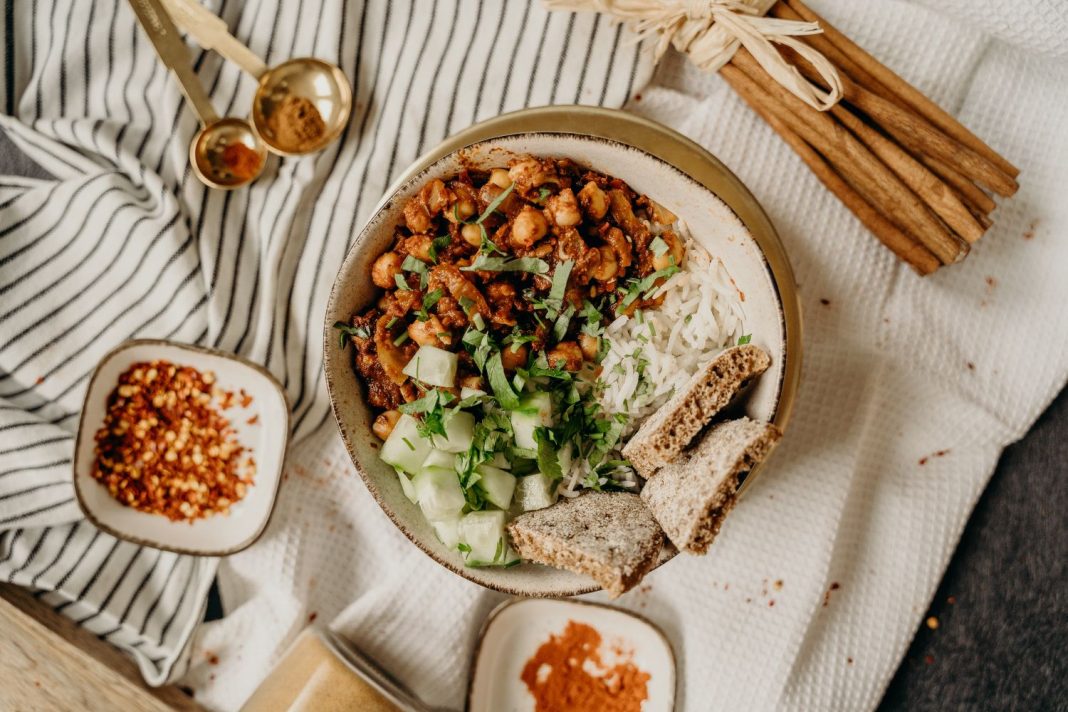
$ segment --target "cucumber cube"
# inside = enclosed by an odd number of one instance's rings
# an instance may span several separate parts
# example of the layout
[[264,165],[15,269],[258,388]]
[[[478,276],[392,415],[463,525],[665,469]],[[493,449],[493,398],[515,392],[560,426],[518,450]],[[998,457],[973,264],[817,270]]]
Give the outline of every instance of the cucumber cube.
[[476,484],[485,495],[487,500],[500,509],[506,510],[510,505],[516,484],[516,478],[503,470],[488,464],[481,464],[475,470],[481,477]]
[[518,478],[516,484],[514,499],[517,508],[524,512],[545,508],[550,506],[556,502],[557,496],[556,482],[546,475],[539,472],[534,474]]
[[448,469],[455,469],[456,461],[456,457],[453,453],[433,448],[428,455],[422,464],[421,468],[434,467],[438,467]]
[[537,450],[537,443],[535,436],[536,427],[551,427],[553,422],[552,413],[551,397],[549,393],[540,392],[525,395],[521,398],[519,408],[510,414],[511,422],[517,447],[530,450]]
[[475,511],[463,516],[459,523],[459,533],[461,541],[469,547],[466,558],[467,562],[472,565],[483,564],[504,563],[503,559],[508,549],[505,533],[506,514],[502,511]]
[[446,434],[444,437],[436,434],[432,436],[432,443],[437,449],[452,453],[464,452],[468,450],[473,440],[473,433],[476,419],[472,413],[461,411],[455,413],[448,418],[445,427]]
[[436,521],[432,523],[436,536],[447,549],[454,550],[457,546],[460,540],[459,533],[459,517],[446,520]]
[[429,345],[422,345],[403,370],[404,374],[429,385],[450,388],[455,385],[458,362],[457,354]]
[[420,507],[429,521],[440,521],[458,517],[466,502],[457,474],[454,470],[435,467],[429,467],[420,471],[412,480]]
[[418,501],[414,485],[408,475],[399,469],[395,469],[397,474],[402,490],[405,495],[413,504],[417,504]]
[[383,461],[410,474],[415,474],[419,471],[431,448],[431,443],[420,435],[418,431],[419,422],[410,415],[405,414],[401,416],[388,437],[383,444],[380,457]]

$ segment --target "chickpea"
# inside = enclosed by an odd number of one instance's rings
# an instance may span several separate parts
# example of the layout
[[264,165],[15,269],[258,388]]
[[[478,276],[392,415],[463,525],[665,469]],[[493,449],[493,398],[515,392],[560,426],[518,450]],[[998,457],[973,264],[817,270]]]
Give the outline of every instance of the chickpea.
[[547,359],[550,367],[555,367],[562,368],[567,371],[576,372],[581,369],[583,358],[583,353],[577,342],[572,341],[559,343],[548,352]]
[[482,245],[481,231],[478,225],[472,224],[465,224],[461,229],[461,236],[470,246],[478,247]]
[[433,215],[440,213],[450,204],[455,196],[445,185],[440,179],[435,179],[429,184],[426,197],[426,203],[429,213]]
[[513,164],[508,171],[509,181],[515,183],[517,189],[522,195],[526,195],[529,191],[546,183],[558,181],[555,171],[555,167],[549,162],[544,163],[532,157],[526,157]]
[[595,220],[602,220],[607,213],[608,209],[608,200],[606,195],[595,182],[590,181],[579,191],[578,196],[579,201],[588,216]]
[[517,368],[525,367],[528,359],[528,349],[526,344],[520,344],[513,349],[513,345],[505,346],[501,351],[502,363],[505,369],[509,371],[513,371]]
[[398,253],[390,251],[377,258],[372,268],[372,280],[375,285],[384,289],[390,289],[396,286],[395,280],[395,276],[402,272],[401,266],[403,259]]
[[512,182],[509,176],[509,171],[502,168],[497,168],[492,170],[488,181],[501,188],[507,188]]
[[546,200],[546,209],[556,225],[560,227],[573,227],[581,222],[581,215],[576,197],[571,189],[567,188]]
[[668,249],[660,255],[654,255],[653,260],[653,266],[655,270],[661,270],[673,265],[681,267],[685,254],[685,249],[680,238],[671,231],[666,231],[659,236],[667,244]]
[[377,416],[372,426],[372,430],[375,435],[383,440],[387,439],[393,430],[401,415],[399,411],[395,410],[388,410]]
[[528,248],[545,236],[548,230],[548,224],[544,215],[538,210],[526,204],[514,219],[509,240],[514,247]]
[[403,239],[401,243],[404,250],[410,255],[424,262],[431,262],[430,251],[432,244],[432,239],[429,235],[421,234],[417,234]]
[[616,259],[615,251],[610,247],[604,246],[597,248],[600,255],[600,259],[597,265],[592,269],[590,273],[593,278],[598,281],[606,282],[615,278],[618,273],[618,263]]
[[452,336],[436,316],[430,315],[426,321],[417,320],[408,325],[407,333],[414,342],[422,346],[427,345],[441,348],[449,345],[452,340]]
[[599,355],[601,343],[600,338],[584,333],[580,333],[578,341],[583,357],[588,361],[595,361]]

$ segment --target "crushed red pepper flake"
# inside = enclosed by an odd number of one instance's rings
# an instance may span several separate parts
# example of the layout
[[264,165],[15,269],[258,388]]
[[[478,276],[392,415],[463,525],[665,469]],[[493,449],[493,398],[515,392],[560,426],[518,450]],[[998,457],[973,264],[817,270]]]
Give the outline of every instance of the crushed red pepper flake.
[[223,412],[234,395],[215,384],[215,373],[161,361],[133,363],[121,376],[108,398],[104,424],[96,434],[96,457],[91,474],[121,503],[142,511],[163,515],[174,521],[190,521],[217,513],[228,513],[231,506],[246,495],[255,475],[255,462],[238,442],[233,427]]
[[933,655],[925,655],[924,660],[925,664],[929,665],[933,664],[935,659]]
[[207,651],[205,655],[207,662],[211,665],[218,665],[220,661],[219,656],[213,652]]
[[309,624],[315,621],[316,620],[318,615],[317,612],[311,612],[308,617],[308,622]]

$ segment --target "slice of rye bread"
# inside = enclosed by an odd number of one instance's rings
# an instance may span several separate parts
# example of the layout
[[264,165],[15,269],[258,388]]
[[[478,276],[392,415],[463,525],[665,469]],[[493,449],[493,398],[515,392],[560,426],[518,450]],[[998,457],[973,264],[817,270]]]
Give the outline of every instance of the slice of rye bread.
[[712,418],[733,400],[749,380],[763,373],[770,366],[770,357],[762,349],[750,344],[727,348],[696,373],[681,390],[647,419],[623,449],[622,453],[643,477],[651,478],[658,468],[676,459]]
[[715,425],[694,449],[659,470],[645,485],[640,495],[670,540],[678,549],[697,554],[706,553],[725,517],[734,506],[740,475],[749,471],[765,458],[782,435],[777,426],[744,418]]
[[508,526],[514,548],[524,559],[590,576],[614,598],[633,587],[656,565],[664,540],[663,532],[638,495],[620,492],[590,492],[574,498],[563,498],[551,507],[520,514]]

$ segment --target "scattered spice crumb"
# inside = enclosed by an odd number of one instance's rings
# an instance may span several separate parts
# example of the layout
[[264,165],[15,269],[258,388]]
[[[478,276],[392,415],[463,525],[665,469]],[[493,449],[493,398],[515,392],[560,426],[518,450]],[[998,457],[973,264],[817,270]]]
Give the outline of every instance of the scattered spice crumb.
[[939,450],[931,454],[932,455],[922,457],[919,461],[919,465],[923,466],[928,462],[930,458],[939,458],[943,457],[951,451],[948,449],[943,450]]
[[730,584],[725,582],[724,586],[724,591],[730,590],[729,589]]
[[779,579],[774,582],[774,586],[775,590],[782,590],[783,586],[784,583],[782,579]]
[[636,95],[635,93],[634,100],[639,103],[642,99],[642,95],[641,93],[637,93]]
[[949,595],[947,599],[947,603],[950,605],[955,605],[957,601],[956,597],[952,595]]
[[1029,240],[1034,239],[1036,230],[1038,224],[1038,220],[1033,220],[1029,225],[1028,229],[1024,232],[1022,236],[1024,240]]
[[925,655],[924,660],[925,664],[929,665],[933,664],[935,658],[931,655]]
[[242,408],[247,408],[253,401],[253,397],[249,394],[242,388],[238,391],[241,399],[240,404]]
[[926,619],[926,625],[929,629],[933,630],[937,630],[939,626],[939,622],[938,618],[934,616],[931,616]]
[[829,588],[825,593],[823,602],[822,606],[826,608],[829,604],[832,592],[837,590],[840,588],[840,584],[837,582],[832,582]]
[[974,371],[976,367],[974,363],[969,361],[970,362],[966,362],[966,365],[969,370]]
[[987,285],[989,289],[994,289],[997,285],[997,279],[992,276],[987,276],[985,279]]
[[216,679],[216,676],[213,672],[209,677],[210,680],[213,681]]
[[318,613],[313,611],[309,614],[308,618],[308,622],[309,624],[314,622],[317,618]]
[[40,681],[39,680],[35,680],[35,686],[39,688],[42,686]]
[[218,655],[210,651],[206,651],[205,655],[207,662],[211,665],[218,665],[220,660]]
[[746,599],[746,603],[749,604],[752,602],[752,598],[747,597]]
[[831,304],[830,300],[825,298],[820,298],[820,303],[825,306],[829,306]]
[[42,376],[38,376],[35,381],[35,384],[38,385],[42,384],[45,380],[46,379]]
[[847,659],[847,663],[848,665],[852,665],[854,663],[854,659],[852,657],[848,657]]
[[775,603],[775,601],[774,599],[770,599],[768,605],[770,607],[774,607]]
[[250,425],[254,425],[258,423],[259,422],[259,418],[258,414],[255,414],[247,420],[247,424]]

